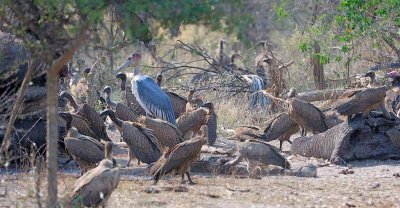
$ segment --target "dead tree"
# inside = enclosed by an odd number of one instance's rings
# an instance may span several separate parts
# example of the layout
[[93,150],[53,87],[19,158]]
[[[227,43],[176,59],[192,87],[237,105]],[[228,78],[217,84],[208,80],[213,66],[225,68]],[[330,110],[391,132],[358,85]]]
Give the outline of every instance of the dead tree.
[[315,85],[318,90],[321,90],[326,88],[326,84],[325,82],[323,65],[321,64],[321,60],[320,56],[321,50],[319,45],[317,41],[314,41],[314,53],[311,59],[311,60],[313,67],[313,73],[314,81]]

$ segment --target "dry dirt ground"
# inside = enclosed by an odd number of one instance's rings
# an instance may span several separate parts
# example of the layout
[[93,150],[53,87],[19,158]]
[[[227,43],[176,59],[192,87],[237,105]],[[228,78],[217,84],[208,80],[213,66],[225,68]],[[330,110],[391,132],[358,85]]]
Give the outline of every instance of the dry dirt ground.
[[[265,176],[260,180],[245,177],[192,173],[195,185],[180,184],[180,177],[176,176],[163,178],[157,185],[153,185],[151,178],[147,176],[131,176],[135,172],[144,170],[144,166],[137,167],[137,163],[132,163],[134,167],[123,171],[122,181],[112,195],[108,207],[400,207],[400,161],[389,160],[385,161],[370,160],[350,162],[350,167],[338,166],[314,159],[310,159],[293,156],[288,156],[289,160],[294,167],[310,163],[322,165],[318,169],[318,178],[303,178],[292,176]],[[35,174],[31,172],[18,172],[12,169],[8,170],[2,169],[0,176],[1,181],[0,188],[0,207],[38,207],[35,192]],[[62,167],[59,173],[59,195],[61,204],[66,202],[74,182],[78,176],[78,172],[73,163],[66,167]],[[40,174],[40,192],[39,196],[43,199],[46,194],[45,174]],[[121,152],[116,152],[116,156],[121,158],[117,161],[124,165],[126,155]],[[289,150],[287,143],[283,150]]]

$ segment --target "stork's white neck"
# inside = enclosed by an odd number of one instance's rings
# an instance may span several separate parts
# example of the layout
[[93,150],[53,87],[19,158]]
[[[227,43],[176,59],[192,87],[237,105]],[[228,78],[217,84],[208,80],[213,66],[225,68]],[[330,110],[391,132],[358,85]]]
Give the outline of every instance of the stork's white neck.
[[135,76],[140,75],[141,74],[140,70],[141,72],[140,67],[142,67],[138,64],[139,65],[135,66],[133,74]]

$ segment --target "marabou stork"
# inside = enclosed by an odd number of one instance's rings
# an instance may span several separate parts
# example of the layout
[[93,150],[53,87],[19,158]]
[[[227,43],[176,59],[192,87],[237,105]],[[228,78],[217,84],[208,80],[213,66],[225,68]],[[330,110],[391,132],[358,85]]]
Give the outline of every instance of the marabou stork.
[[115,72],[115,74],[126,68],[130,66],[134,67],[132,82],[132,90],[140,105],[145,110],[147,115],[153,115],[163,120],[167,121],[176,126],[175,116],[173,108],[171,102],[169,98],[163,90],[156,84],[152,78],[146,75],[141,74],[140,69],[141,55],[138,53],[133,53]]

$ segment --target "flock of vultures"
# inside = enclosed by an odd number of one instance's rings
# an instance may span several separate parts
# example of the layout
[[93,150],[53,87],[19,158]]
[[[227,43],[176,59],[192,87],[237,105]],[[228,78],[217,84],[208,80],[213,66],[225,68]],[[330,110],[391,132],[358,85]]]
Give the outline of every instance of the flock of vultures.
[[[198,97],[194,88],[189,90],[187,95],[182,96],[162,88],[162,76],[158,75],[155,79],[141,73],[140,69],[142,57],[140,53],[133,53],[114,71],[114,75],[120,82],[119,89],[124,97],[120,103],[112,100],[112,88],[106,85],[100,97],[101,112],[84,102],[76,98],[74,86],[87,84],[86,75],[92,72],[90,68],[83,69],[83,76],[79,77],[71,71],[71,67],[65,66],[59,74],[59,150],[77,162],[81,171],[81,177],[76,181],[70,204],[90,206],[105,205],[113,190],[117,188],[120,178],[120,168],[135,165],[130,163],[132,159],[147,165],[155,184],[165,175],[171,173],[178,173],[184,183],[194,184],[190,175],[190,170],[203,154],[202,147],[212,148],[219,139],[217,135],[217,112],[212,102],[208,102]],[[235,146],[215,162],[216,166],[213,170],[223,174],[231,174],[242,159],[247,163],[247,173],[252,178],[259,178],[269,165],[278,166],[285,170],[291,171],[291,165],[282,152],[282,143],[286,141],[291,144],[291,154],[325,159],[335,164],[344,165],[351,160],[374,159],[400,159],[400,120],[399,116],[400,100],[400,75],[395,72],[388,73],[384,79],[391,84],[385,86],[376,82],[375,73],[371,72],[365,75],[370,78],[367,85],[344,90],[321,105],[303,100],[293,87],[285,96],[278,97],[271,95],[269,90],[261,90],[263,99],[270,100],[282,111],[266,122],[265,128],[243,125],[235,129]],[[46,75],[33,78],[27,90],[12,132],[12,144],[10,148],[14,162],[18,163],[24,155],[36,152],[40,155],[44,155],[46,143],[45,135],[46,119]],[[121,144],[127,145],[129,151],[127,164],[119,164],[113,158],[112,149]],[[123,141],[113,141],[108,135],[107,131],[118,131]],[[4,84],[8,81],[2,78],[1,83],[2,90],[13,90],[16,86]],[[21,77],[20,67],[13,73],[9,73],[16,78]],[[279,149],[268,143],[274,140],[280,140]],[[5,125],[0,128],[0,136],[4,137]],[[291,140],[291,136],[300,132],[300,137]],[[127,77],[126,71],[133,72],[133,78]],[[304,176],[316,176],[314,172]],[[297,176],[302,176],[302,172],[297,172]],[[308,165],[309,171],[314,167]]]

